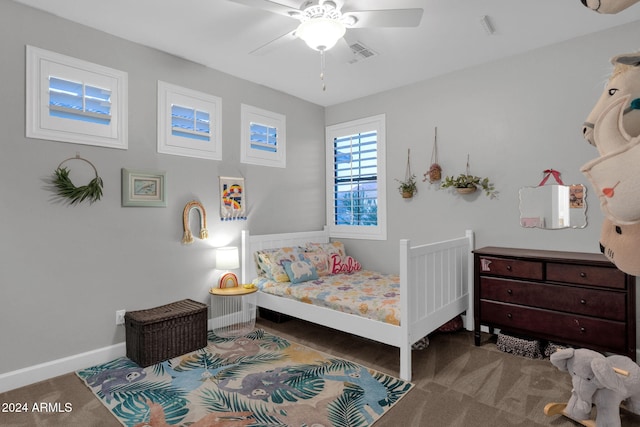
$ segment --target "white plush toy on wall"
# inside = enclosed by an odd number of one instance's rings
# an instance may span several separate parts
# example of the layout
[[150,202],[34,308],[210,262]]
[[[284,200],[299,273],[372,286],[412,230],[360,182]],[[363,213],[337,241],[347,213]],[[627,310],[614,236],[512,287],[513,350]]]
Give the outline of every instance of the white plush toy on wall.
[[633,275],[640,275],[640,185],[640,52],[615,56],[611,61],[614,66],[613,72],[600,98],[587,118],[583,127],[584,138],[598,149],[599,157],[586,164],[580,169],[589,179],[600,202],[605,219],[601,229],[600,242],[600,249],[620,270]]
[[636,3],[640,0],[581,0],[583,5],[599,13],[606,14],[614,14],[619,12],[631,6]]

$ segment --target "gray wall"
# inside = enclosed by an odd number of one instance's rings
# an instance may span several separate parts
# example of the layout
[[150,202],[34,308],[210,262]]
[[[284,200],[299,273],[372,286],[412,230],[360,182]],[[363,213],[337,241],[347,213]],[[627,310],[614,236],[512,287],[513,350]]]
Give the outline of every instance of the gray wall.
[[[599,203],[580,167],[598,154],[594,148],[585,142],[581,134],[581,125],[600,95],[611,68],[609,60],[614,54],[636,51],[640,37],[640,26],[637,22],[614,29],[457,72],[409,86],[326,108],[325,117],[328,125],[386,112],[387,146],[388,242],[347,242],[347,248],[366,265],[388,271],[397,270],[397,240],[409,237],[417,242],[434,241],[459,235],[468,227],[476,231],[476,246],[499,246],[591,252],[599,252],[598,242],[602,218]],[[559,169],[566,184],[587,184],[588,225],[585,229],[571,230],[524,229],[519,226],[519,187],[536,186],[542,179],[544,169]],[[412,169],[420,179],[429,168],[436,125],[438,129],[439,160],[445,175],[456,175],[465,171],[468,153],[472,174],[490,178],[499,192],[498,199],[491,200],[479,193],[463,197],[420,181],[418,195],[408,202],[400,198],[394,178],[404,178],[407,150],[411,149]]]
[[[96,349],[124,341],[124,328],[115,326],[115,310],[148,308],[185,298],[208,302],[208,287],[218,278],[213,268],[213,247],[240,243],[240,229],[250,227],[255,234],[321,228],[324,223],[324,108],[145,47],[137,45],[8,1],[0,1],[0,100],[1,153],[0,158],[0,319],[0,373]],[[28,44],[128,72],[129,84],[129,147],[128,151],[25,138],[25,45]],[[157,79],[222,97],[223,162],[156,154],[156,91]],[[241,102],[287,115],[287,169],[240,164],[240,107]],[[104,181],[104,198],[96,203],[70,207],[56,202],[46,184],[60,162],[77,153],[93,162]],[[120,172],[122,167],[167,171],[168,204],[166,208],[121,208]],[[245,176],[248,193],[249,215],[248,221],[223,222],[219,221],[218,176]],[[187,201],[200,199],[207,211],[210,240],[197,240],[191,245],[182,245],[182,212]],[[82,165],[70,163],[71,173]],[[192,224],[199,219],[193,212]]]
[[[418,242],[449,238],[470,227],[477,232],[477,246],[493,245],[595,252],[602,218],[595,195],[588,191],[589,226],[582,230],[546,231],[519,228],[518,188],[539,183],[545,168],[559,169],[566,183],[588,183],[578,168],[597,154],[582,140],[579,127],[598,97],[610,68],[607,59],[617,53],[636,50],[640,26],[636,23],[594,35],[325,109],[289,96],[7,1],[0,2],[0,85],[2,140],[0,163],[0,340],[0,374],[124,341],[124,328],[114,326],[115,310],[148,308],[187,297],[207,303],[207,289],[216,278],[213,267],[213,247],[239,243],[239,231],[247,226],[255,234],[320,228],[325,223],[324,170],[324,126],[381,113],[387,115],[388,241],[346,241],[347,249],[368,267],[397,272],[397,239],[410,238]],[[30,139],[24,137],[24,48],[29,44],[129,72],[129,149],[125,151]],[[156,83],[158,79],[222,97],[223,162],[156,154]],[[240,104],[245,103],[287,115],[287,168],[284,170],[239,164]],[[430,163],[434,127],[438,125],[440,162],[446,175],[464,172],[467,152],[471,155],[471,172],[491,178],[501,195],[493,201],[480,194],[464,198],[421,182],[418,196],[406,202],[395,191],[397,178],[404,177],[407,148],[411,148],[413,171],[421,177]],[[55,202],[46,184],[58,163],[78,152],[95,164],[105,183],[105,197],[95,204],[70,207]],[[167,170],[169,203],[167,208],[121,208],[120,203],[120,168]],[[223,224],[217,220],[217,180],[219,175],[246,177],[250,220]],[[193,198],[202,201],[209,215],[210,240],[182,246],[182,207]]]

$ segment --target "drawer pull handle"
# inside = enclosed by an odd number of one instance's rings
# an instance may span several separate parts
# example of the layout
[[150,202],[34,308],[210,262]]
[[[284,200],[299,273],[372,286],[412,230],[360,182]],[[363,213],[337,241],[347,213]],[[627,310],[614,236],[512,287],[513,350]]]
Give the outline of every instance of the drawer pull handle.
[[586,334],[586,329],[583,327],[581,327],[580,330],[580,332],[584,334],[585,332]]
[[586,301],[585,299],[581,299],[580,302],[582,305],[586,305]]
[[513,317],[511,313],[508,313],[507,316],[509,319],[513,319],[511,318]]
[[510,271],[512,270],[512,266],[511,265],[507,265],[506,268],[509,272]]
[[513,293],[512,289],[508,289],[507,292],[509,295],[512,295]]
[[580,272],[580,277],[585,278],[587,275],[585,272]]

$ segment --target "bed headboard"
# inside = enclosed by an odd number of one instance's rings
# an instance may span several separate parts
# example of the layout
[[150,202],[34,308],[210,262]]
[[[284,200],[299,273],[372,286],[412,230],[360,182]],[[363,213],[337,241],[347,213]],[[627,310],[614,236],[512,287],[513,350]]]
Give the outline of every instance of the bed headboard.
[[325,226],[323,230],[318,231],[302,232],[262,235],[250,235],[249,230],[242,230],[242,272],[241,279],[242,283],[249,283],[257,276],[256,269],[256,264],[254,258],[254,253],[259,250],[282,247],[303,245],[307,242],[324,243],[329,243],[329,235],[328,228]]

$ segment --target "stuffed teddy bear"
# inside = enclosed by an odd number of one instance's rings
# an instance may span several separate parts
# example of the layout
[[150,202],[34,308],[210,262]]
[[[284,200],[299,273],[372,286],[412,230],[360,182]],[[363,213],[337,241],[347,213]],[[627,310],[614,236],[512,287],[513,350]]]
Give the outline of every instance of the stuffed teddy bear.
[[590,9],[603,14],[614,14],[619,12],[627,8],[636,3],[640,0],[581,0],[582,4]]
[[579,349],[567,348],[558,350],[550,356],[551,363],[562,371],[567,371],[571,374],[573,388],[571,397],[564,411],[567,416],[576,420],[580,421],[589,419],[593,402],[597,410],[596,427],[617,427],[621,425],[619,413],[619,407],[622,401],[626,400],[626,406],[629,411],[640,414],[640,367],[628,357],[617,355],[606,357],[599,353],[588,349]]
[[604,92],[584,123],[583,135],[586,140],[597,148],[600,156],[584,165],[581,170],[589,179],[601,203],[601,207],[606,218],[601,230],[600,246],[603,253],[621,270],[629,274],[636,275],[640,274],[640,260],[636,255],[640,250],[640,172],[637,167],[640,162],[640,53],[617,55],[612,60],[614,69]]

